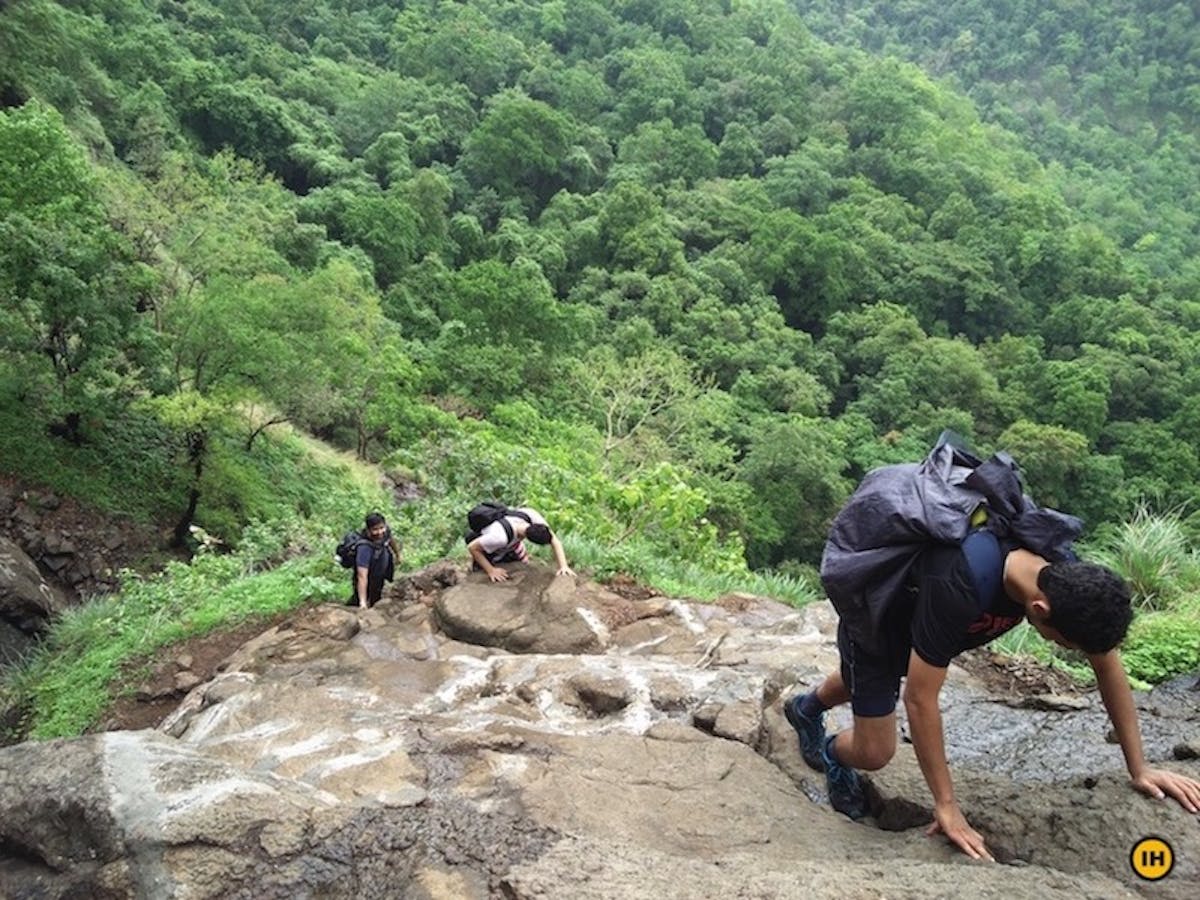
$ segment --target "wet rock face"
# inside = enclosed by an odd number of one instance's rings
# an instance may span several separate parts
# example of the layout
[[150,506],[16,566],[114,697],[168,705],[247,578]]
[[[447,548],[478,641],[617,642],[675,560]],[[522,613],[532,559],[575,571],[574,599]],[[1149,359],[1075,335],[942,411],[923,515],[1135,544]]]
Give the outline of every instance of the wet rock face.
[[[297,782],[237,768],[154,732],[113,732],[74,741],[27,746],[21,755],[11,754],[0,777],[0,796],[7,810],[0,832],[5,857],[0,873],[4,896],[177,897],[411,896],[423,882],[474,887],[474,894],[485,897],[490,885],[513,866],[541,854],[551,838],[547,831],[502,810],[483,810],[461,799],[426,805],[339,805],[334,797]],[[479,865],[452,876],[453,868],[466,859]],[[11,803],[23,783],[25,803]]]
[[[1001,857],[1016,865],[974,865],[940,839],[928,839],[929,796],[909,748],[872,779],[875,821],[857,825],[828,809],[822,776],[806,769],[779,702],[836,667],[835,619],[825,604],[797,611],[761,598],[698,605],[667,599],[630,600],[540,568],[514,569],[512,582],[496,585],[445,563],[397,583],[391,595],[371,610],[314,606],[248,642],[154,730],[0,749],[0,897],[1136,897],[1127,851],[1145,832],[1168,836],[1180,862],[1154,896],[1193,897],[1200,881],[1198,824],[1179,809],[1135,796],[1120,775],[1120,752],[1104,742],[1094,700],[1025,710],[992,698],[965,672],[952,669],[946,695],[947,741],[962,807]],[[1042,747],[1082,746],[1066,766],[1032,765]],[[1163,719],[1161,733],[1195,728],[1195,717]],[[1174,744],[1148,739],[1152,753],[1170,759]],[[1098,744],[1078,744],[1081,730],[1099,732]],[[1151,734],[1163,716],[1142,711]]]

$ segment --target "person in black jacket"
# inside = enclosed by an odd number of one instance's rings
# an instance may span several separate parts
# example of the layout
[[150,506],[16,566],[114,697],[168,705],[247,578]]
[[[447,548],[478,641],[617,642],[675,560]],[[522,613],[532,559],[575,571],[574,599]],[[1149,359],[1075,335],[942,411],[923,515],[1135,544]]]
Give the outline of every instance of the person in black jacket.
[[[1047,640],[1086,653],[1123,754],[1133,787],[1152,798],[1172,797],[1191,813],[1200,812],[1200,781],[1147,765],[1131,690],[1117,650],[1132,618],[1129,588],[1118,575],[1101,566],[1069,559],[1053,563],[1029,550],[1002,542],[986,528],[978,528],[958,544],[932,545],[921,554],[902,591],[870,634],[853,634],[841,609],[837,642],[842,664],[812,692],[790,698],[784,705],[785,716],[798,734],[802,756],[811,767],[825,770],[831,806],[855,819],[865,815],[866,805],[857,769],[878,770],[890,760],[896,749],[896,705],[904,678],[904,700],[914,751],[933,797],[935,820],[928,833],[942,833],[972,858],[992,859],[983,839],[968,822],[958,804],[946,759],[938,697],[951,660],[964,650],[987,643],[1025,619]],[[853,728],[827,737],[822,714],[830,708],[849,701],[853,711]]]

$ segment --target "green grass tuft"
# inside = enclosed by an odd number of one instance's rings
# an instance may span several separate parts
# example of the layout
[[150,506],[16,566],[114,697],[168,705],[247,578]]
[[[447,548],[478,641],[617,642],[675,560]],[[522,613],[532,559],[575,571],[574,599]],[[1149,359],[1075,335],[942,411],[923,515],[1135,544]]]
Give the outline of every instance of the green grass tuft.
[[1200,591],[1200,560],[1190,545],[1183,519],[1179,513],[1155,514],[1142,505],[1130,521],[1104,530],[1087,548],[1088,558],[1121,574],[1130,583],[1135,607],[1147,611],[1161,611],[1169,608],[1182,597]]
[[633,543],[614,548],[582,536],[567,536],[563,542],[574,568],[582,567],[591,571],[598,580],[605,581],[619,575],[628,575],[638,582],[671,596],[710,601],[728,593],[741,592],[772,598],[796,607],[801,607],[823,597],[823,592],[806,579],[780,573],[744,571],[740,572],[711,572],[692,562],[675,560],[658,555]]

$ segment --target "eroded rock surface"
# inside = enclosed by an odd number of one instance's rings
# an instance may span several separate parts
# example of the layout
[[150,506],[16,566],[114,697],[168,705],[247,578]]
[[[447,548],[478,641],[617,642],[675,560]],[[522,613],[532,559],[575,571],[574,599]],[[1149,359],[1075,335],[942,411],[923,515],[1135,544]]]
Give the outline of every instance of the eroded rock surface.
[[[824,603],[798,611],[759,597],[700,605],[660,598],[634,601],[534,566],[497,586],[445,564],[412,576],[373,610],[314,606],[245,644],[212,679],[195,686],[158,731],[118,732],[0,750],[0,897],[727,897],[1135,897],[1144,886],[1129,872],[1128,851],[1146,833],[1167,837],[1177,854],[1176,872],[1153,887],[1154,897],[1195,897],[1200,889],[1200,823],[1174,805],[1141,799],[1123,781],[1119,750],[1105,741],[1103,714],[1094,698],[1023,710],[988,695],[974,678],[955,668],[947,689],[947,744],[964,809],[1006,864],[973,864],[939,838],[926,838],[929,798],[908,746],[873,781],[875,820],[855,824],[827,808],[822,777],[803,766],[779,701],[835,667],[834,616]],[[1149,754],[1194,774],[1197,762],[1173,759],[1175,748],[1198,731],[1196,711],[1161,699],[1142,706]]]

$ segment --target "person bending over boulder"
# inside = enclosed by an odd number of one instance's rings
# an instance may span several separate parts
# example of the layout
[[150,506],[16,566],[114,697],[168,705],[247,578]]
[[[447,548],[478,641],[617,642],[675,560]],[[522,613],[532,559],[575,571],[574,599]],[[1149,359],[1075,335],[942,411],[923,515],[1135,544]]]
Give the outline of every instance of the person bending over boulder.
[[558,575],[575,575],[568,564],[562,543],[549,527],[544,517],[534,509],[527,507],[508,508],[499,504],[485,503],[474,508],[468,515],[468,530],[464,537],[473,566],[482,569],[494,583],[507,580],[509,573],[498,565],[508,562],[527,562],[528,556],[525,540],[541,545],[550,544],[556,560]]

